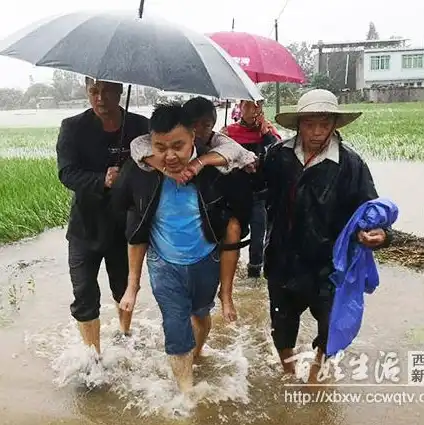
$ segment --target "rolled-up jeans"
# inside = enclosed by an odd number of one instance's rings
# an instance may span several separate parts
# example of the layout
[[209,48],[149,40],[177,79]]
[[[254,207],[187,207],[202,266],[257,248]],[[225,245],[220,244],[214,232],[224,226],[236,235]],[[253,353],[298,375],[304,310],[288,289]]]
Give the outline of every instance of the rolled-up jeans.
[[219,249],[215,250],[195,264],[187,265],[172,264],[162,259],[153,248],[149,247],[147,254],[147,263],[152,291],[162,313],[165,342],[165,352],[169,355],[180,355],[188,353],[194,348],[196,344],[191,322],[191,316],[203,318],[210,314],[211,309],[215,306],[214,300],[219,286],[220,276],[220,262]]
[[261,269],[263,265],[264,251],[264,241],[266,229],[266,223],[267,217],[265,205],[265,200],[254,200],[253,205],[250,223],[250,238],[251,240],[249,250],[249,262],[248,267],[254,269]]

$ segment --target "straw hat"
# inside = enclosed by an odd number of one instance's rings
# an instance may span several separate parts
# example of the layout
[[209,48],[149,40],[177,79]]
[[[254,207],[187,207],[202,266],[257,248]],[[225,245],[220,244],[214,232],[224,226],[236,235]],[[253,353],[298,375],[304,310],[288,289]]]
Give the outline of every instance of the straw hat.
[[336,128],[340,128],[349,124],[361,116],[363,112],[351,112],[340,110],[337,97],[329,91],[320,89],[315,89],[306,93],[298,100],[296,112],[284,112],[276,115],[275,119],[278,124],[285,128],[297,131],[298,127],[299,118],[306,115],[325,114],[332,114],[337,116]]

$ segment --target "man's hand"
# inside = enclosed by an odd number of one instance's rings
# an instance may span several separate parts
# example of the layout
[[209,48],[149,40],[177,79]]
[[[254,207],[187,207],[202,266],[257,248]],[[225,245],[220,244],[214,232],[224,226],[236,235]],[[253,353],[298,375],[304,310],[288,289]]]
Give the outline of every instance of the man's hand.
[[260,125],[261,125],[260,128],[261,134],[263,135],[267,134],[271,132],[273,127],[271,122],[267,120],[266,120],[264,116],[262,116],[262,119]]
[[110,188],[111,188],[114,183],[118,177],[119,175],[119,167],[113,166],[115,167],[109,167],[107,170],[106,176],[105,179],[105,187]]
[[247,165],[243,168],[243,172],[244,171],[250,174],[255,173],[257,170],[258,162],[260,161],[256,161]]
[[122,310],[128,312],[132,312],[134,308],[136,301],[138,290],[130,286],[128,286],[120,302],[119,307]]
[[233,322],[237,320],[237,313],[232,299],[224,299],[221,301],[222,309],[222,314],[225,321],[225,322],[229,323]]
[[363,230],[358,233],[358,238],[359,242],[369,248],[376,248],[383,244],[384,243],[386,238],[386,234],[383,229],[379,228],[380,229],[375,229],[368,231],[363,231]]
[[226,126],[225,126],[221,128],[219,132],[222,134],[226,135],[228,138],[228,130]]
[[202,169],[204,165],[203,163],[196,158],[192,160],[180,174],[179,178],[176,180],[180,183],[186,183],[192,179],[194,177],[199,174]]

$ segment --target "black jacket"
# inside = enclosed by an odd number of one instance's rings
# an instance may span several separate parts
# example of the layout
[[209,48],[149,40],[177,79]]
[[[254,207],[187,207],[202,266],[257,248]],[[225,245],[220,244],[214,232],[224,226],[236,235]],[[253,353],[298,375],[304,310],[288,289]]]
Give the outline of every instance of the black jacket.
[[[223,175],[214,167],[206,167],[188,184],[195,184],[197,189],[199,206],[205,238],[212,243],[221,243],[225,235],[229,218],[234,217],[238,219],[242,228],[242,237],[247,236],[252,204],[252,192],[249,182],[249,175],[242,171],[235,171],[227,175]],[[113,190],[113,202],[117,215],[124,209],[127,213],[127,222],[126,235],[129,244],[140,244],[149,242],[151,226],[159,202],[164,175],[157,171],[145,171],[140,169],[133,160],[129,159],[125,165],[119,178]]]
[[303,166],[297,158],[293,149],[286,147],[280,142],[269,149],[264,164],[264,174],[268,189],[268,228],[265,253],[265,273],[268,278],[284,280],[310,273],[321,273],[324,269],[326,277],[332,266],[332,250],[338,236],[353,214],[362,203],[378,197],[371,174],[366,164],[356,153],[340,142],[339,147],[339,164],[328,159],[303,171]]
[[100,119],[94,113],[92,108],[80,114],[63,120],[57,142],[57,157],[59,178],[63,185],[74,192],[72,202],[66,239],[74,238],[84,242],[90,249],[99,250],[105,249],[111,242],[116,235],[124,234],[125,223],[119,223],[113,215],[110,206],[110,191],[104,185],[107,168],[117,164],[119,156],[125,161],[129,156],[129,144],[135,137],[148,133],[148,119],[139,115],[128,113],[125,125],[125,132],[121,155],[119,155],[120,144],[120,131],[113,133],[104,132]]

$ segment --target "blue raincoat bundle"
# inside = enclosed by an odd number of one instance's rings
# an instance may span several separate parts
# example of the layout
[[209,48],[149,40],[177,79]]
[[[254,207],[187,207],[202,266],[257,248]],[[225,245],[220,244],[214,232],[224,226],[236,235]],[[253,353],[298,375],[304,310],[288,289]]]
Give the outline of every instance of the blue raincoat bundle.
[[329,332],[327,346],[327,355],[332,356],[349,346],[357,335],[361,326],[364,307],[364,293],[372,294],[379,284],[379,277],[372,250],[359,243],[356,236],[360,230],[369,230],[379,228],[389,228],[398,219],[398,207],[388,199],[378,198],[377,199],[366,202],[357,209],[337,239],[333,252],[333,263],[335,271],[330,277],[336,288],[333,305],[330,317]]

